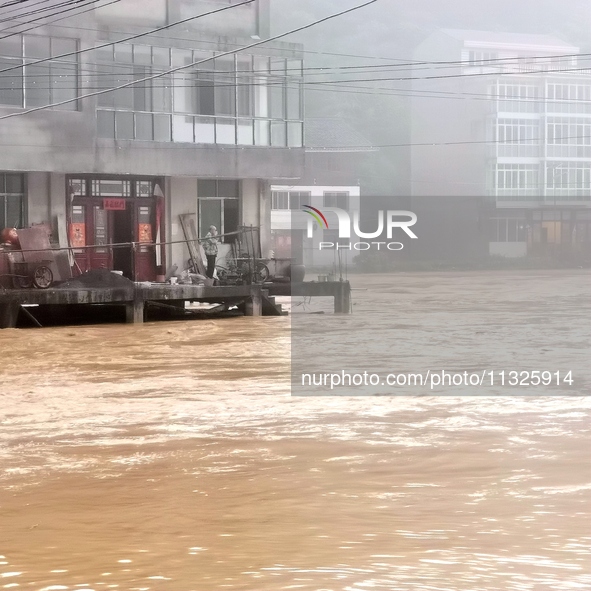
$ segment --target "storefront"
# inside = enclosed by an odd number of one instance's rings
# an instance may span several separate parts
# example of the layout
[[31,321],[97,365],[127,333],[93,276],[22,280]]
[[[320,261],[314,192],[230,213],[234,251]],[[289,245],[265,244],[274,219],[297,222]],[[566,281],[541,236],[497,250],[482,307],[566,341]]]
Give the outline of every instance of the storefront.
[[122,271],[124,276],[135,281],[152,281],[156,279],[157,267],[164,264],[164,246],[158,246],[154,243],[164,242],[164,202],[162,178],[78,176],[73,175],[66,178],[67,187],[68,237],[75,256],[76,264],[81,272],[91,269],[100,268]]

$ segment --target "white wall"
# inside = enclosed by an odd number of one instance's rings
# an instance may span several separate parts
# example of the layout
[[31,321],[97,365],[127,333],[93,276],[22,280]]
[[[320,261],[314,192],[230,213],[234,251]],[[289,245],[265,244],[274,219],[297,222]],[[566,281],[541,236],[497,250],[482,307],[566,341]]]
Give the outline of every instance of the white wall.
[[50,174],[43,172],[32,172],[27,174],[28,219],[28,224],[51,223],[51,218],[49,192]]
[[[179,214],[197,214],[197,179],[192,177],[172,177],[167,184],[168,191],[165,195],[165,200],[167,203],[167,241],[172,242],[180,241],[185,239],[179,219]],[[167,250],[168,254],[167,259],[168,259],[167,266],[174,264],[178,265],[179,271],[183,270],[189,257],[188,249],[185,244],[172,244]]]

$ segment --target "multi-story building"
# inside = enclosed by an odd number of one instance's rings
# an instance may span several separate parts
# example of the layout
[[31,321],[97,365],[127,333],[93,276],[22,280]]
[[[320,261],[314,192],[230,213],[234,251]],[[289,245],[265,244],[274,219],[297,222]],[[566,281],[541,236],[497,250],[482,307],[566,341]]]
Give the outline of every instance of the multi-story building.
[[[347,250],[348,240],[339,240],[335,213],[326,212],[329,228],[320,228],[301,207],[307,205],[320,209],[335,207],[351,212],[360,210],[361,202],[360,172],[366,156],[375,150],[367,139],[344,120],[339,118],[306,118],[305,151],[306,156],[303,176],[297,183],[272,185],[272,206],[271,217],[272,243],[276,256],[293,258],[311,268],[334,268],[339,261],[350,261],[359,253]],[[336,248],[318,249],[321,242],[341,245],[340,254]],[[314,226],[312,237],[307,236],[310,222]]]
[[489,205],[487,241],[490,254],[509,256],[556,252],[582,253],[588,250],[591,242],[591,69],[579,55],[579,49],[550,36],[455,30],[443,30],[433,34],[418,47],[415,56],[417,62],[413,75],[412,112],[412,197],[424,203],[426,198],[470,196],[483,198]]
[[[124,0],[52,23],[50,18],[27,26],[24,16],[17,33],[0,37],[0,135],[0,228],[46,222],[68,237],[80,268],[103,267],[121,270],[139,280],[154,279],[157,265],[184,264],[188,255],[184,244],[176,244],[161,250],[149,244],[157,240],[171,242],[183,241],[179,214],[193,214],[197,233],[204,236],[209,225],[214,223],[222,234],[235,231],[239,225],[260,226],[264,252],[270,248],[271,183],[300,178],[303,166],[302,54],[299,45],[275,42],[240,50],[268,36],[268,0],[237,6],[238,0]],[[113,249],[107,244],[133,242],[143,243],[134,255],[131,249]],[[204,18],[197,16],[224,6],[229,9]],[[89,244],[99,248],[82,249]]]

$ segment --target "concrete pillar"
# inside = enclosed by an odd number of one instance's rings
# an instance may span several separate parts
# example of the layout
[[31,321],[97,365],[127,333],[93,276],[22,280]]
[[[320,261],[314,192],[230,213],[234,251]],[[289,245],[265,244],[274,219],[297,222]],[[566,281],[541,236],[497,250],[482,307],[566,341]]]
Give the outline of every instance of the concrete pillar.
[[350,283],[346,281],[344,282],[335,282],[334,285],[335,289],[334,296],[334,312],[337,313],[350,314],[351,302],[350,298],[351,290]]
[[252,288],[250,297],[245,301],[245,316],[262,316],[262,298],[260,288]]
[[15,328],[17,324],[18,317],[20,310],[20,306],[18,302],[9,302],[5,303],[0,303],[0,329],[7,328]]
[[140,297],[136,295],[133,301],[126,303],[126,323],[144,323],[144,300]]

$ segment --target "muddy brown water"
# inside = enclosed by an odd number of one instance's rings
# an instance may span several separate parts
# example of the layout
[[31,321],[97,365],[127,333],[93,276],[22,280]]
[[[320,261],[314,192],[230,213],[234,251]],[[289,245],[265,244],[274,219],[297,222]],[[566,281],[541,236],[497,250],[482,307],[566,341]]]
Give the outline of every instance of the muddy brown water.
[[[315,307],[295,300],[293,317],[237,319],[0,331],[0,589],[177,591],[244,590],[371,590],[503,591],[582,590],[591,588],[591,502],[590,413],[588,376],[581,375],[577,389],[559,396],[495,397],[490,389],[482,397],[434,396],[351,398],[290,397],[290,324]],[[549,301],[547,319],[560,317],[565,330],[543,335],[548,365],[565,363],[589,347],[589,271],[564,272],[419,274],[353,277],[355,315],[381,326],[381,305],[395,302],[399,310],[417,315],[406,325],[405,350],[418,352],[428,330],[438,337],[442,307],[459,307],[445,354],[451,361],[469,358],[474,345],[469,328],[475,315],[505,310],[504,338],[512,339],[540,325],[540,311]],[[323,326],[343,319],[327,314],[315,318]],[[423,317],[423,332],[412,330]],[[507,364],[500,346],[498,364]]]

